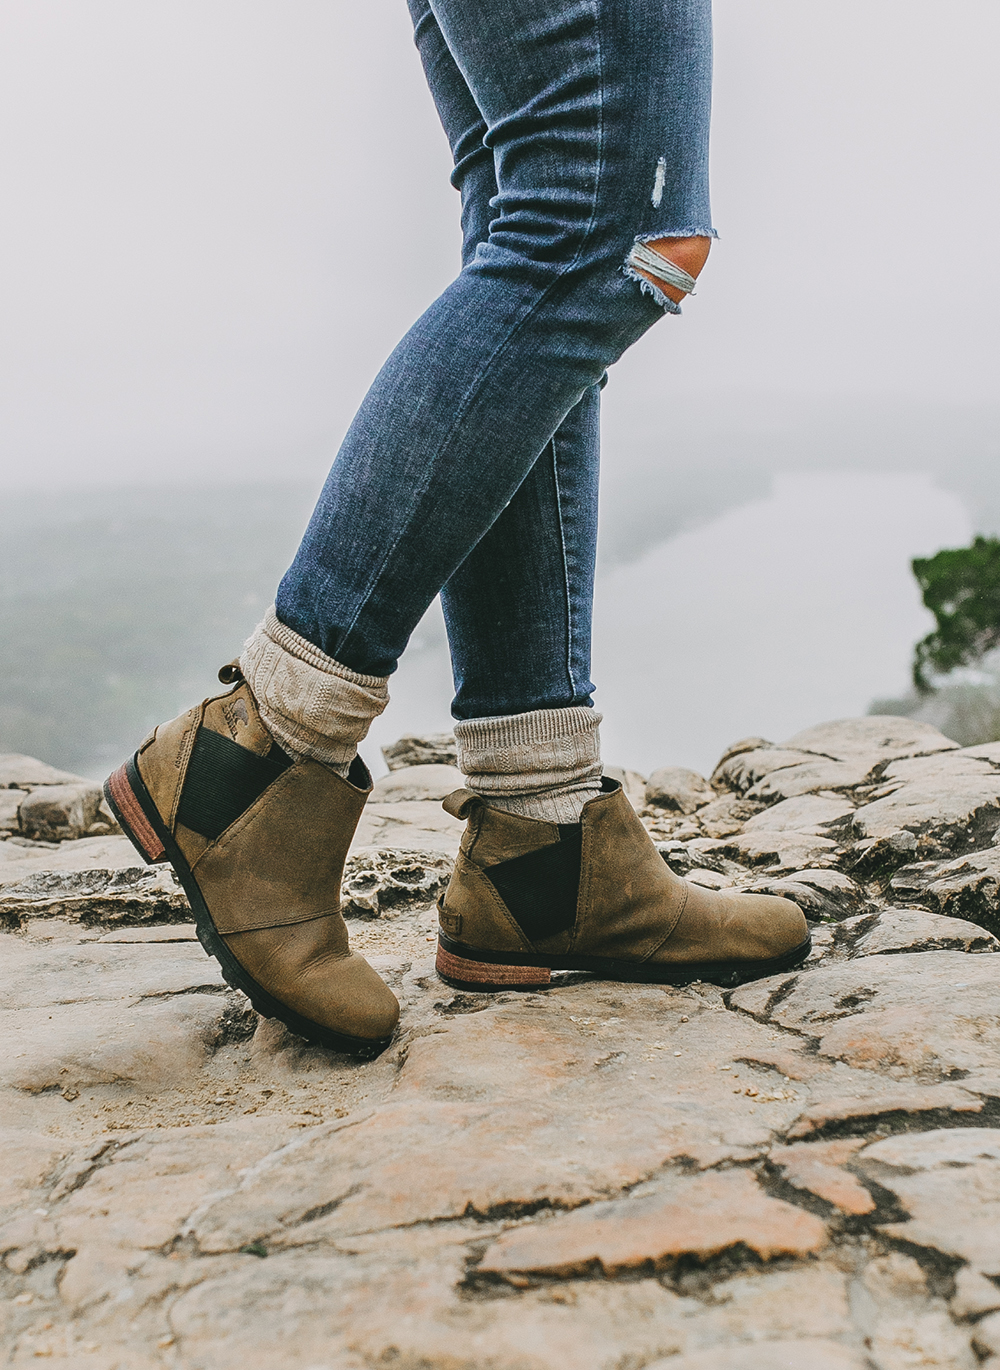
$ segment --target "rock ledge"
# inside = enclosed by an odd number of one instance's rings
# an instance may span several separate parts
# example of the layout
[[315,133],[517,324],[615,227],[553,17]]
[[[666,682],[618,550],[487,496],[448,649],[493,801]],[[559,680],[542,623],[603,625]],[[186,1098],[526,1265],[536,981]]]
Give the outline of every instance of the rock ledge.
[[359,1064],[307,1045],[252,1013],[197,945],[186,902],[169,871],[141,865],[126,840],[108,831],[68,840],[57,822],[31,837],[22,814],[78,781],[28,758],[0,759],[0,793],[17,797],[0,855],[5,984],[0,1187],[0,1340],[9,1364],[45,1362],[72,1370],[437,1367],[465,1370],[879,1370],[1000,1368],[1000,844],[1000,746],[963,749],[911,719],[856,719],[824,724],[777,744],[755,737],[729,747],[709,782],[691,772],[621,773],[664,857],[681,875],[708,887],[771,891],[798,900],[814,924],[814,952],[803,970],[724,992],[703,983],[681,988],[606,983],[565,975],[547,993],[456,994],[434,976],[434,900],[448,876],[461,829],[429,795],[452,781],[447,739],[404,739],[383,792],[368,807],[344,879],[353,942],[393,984],[403,1008],[399,1039],[379,1061]]

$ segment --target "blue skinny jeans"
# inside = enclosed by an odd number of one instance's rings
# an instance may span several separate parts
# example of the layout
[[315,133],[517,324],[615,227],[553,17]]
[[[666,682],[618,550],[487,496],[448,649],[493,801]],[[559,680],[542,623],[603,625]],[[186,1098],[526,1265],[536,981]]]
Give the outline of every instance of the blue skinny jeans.
[[665,237],[712,236],[707,174],[711,75],[710,0],[409,0],[419,52],[454,158],[453,184],[461,191],[464,239],[462,271],[402,339],[377,376],[344,440],[275,605],[280,620],[348,668],[377,677],[391,674],[418,620],[441,592],[457,690],[451,711],[458,720],[591,703],[591,622],[597,525],[600,391],[610,365],[675,303],[626,263],[634,243]]

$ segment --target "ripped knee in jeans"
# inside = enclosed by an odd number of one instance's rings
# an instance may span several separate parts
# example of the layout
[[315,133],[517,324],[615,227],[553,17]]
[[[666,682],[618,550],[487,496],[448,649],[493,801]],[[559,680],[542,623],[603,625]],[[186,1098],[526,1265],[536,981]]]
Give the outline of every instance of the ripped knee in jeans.
[[635,240],[627,256],[623,268],[625,274],[638,283],[642,291],[651,295],[660,306],[670,313],[680,313],[680,299],[694,292],[696,277],[665,255],[661,246],[673,241],[687,249],[684,255],[690,256],[690,247],[695,242],[701,244],[693,264],[698,272],[707,258],[711,240],[710,235],[692,234],[678,235],[652,234]]

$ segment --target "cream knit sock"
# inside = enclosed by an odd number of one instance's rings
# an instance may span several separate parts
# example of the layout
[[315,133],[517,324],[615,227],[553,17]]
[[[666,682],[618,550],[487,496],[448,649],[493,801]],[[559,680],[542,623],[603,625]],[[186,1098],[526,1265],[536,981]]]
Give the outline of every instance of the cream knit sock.
[[295,758],[312,757],[346,778],[360,741],[366,736],[372,721],[383,711],[389,700],[386,678],[362,675],[344,667],[277,619],[273,605],[245,644],[238,664],[254,695],[264,723],[282,748]]
[[459,765],[470,790],[482,796],[489,805],[520,816],[566,824],[579,823],[584,804],[601,793],[602,770],[599,741],[600,714],[590,707],[574,707],[538,710],[516,715],[466,720],[455,725]]

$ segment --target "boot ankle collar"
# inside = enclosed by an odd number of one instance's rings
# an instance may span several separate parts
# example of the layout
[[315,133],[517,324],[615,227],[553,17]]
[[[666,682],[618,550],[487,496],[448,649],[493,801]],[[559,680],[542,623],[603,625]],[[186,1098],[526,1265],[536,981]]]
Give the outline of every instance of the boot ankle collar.
[[482,797],[466,788],[460,788],[447,795],[442,802],[442,806],[449,815],[458,819],[469,819],[477,807],[485,806]]

